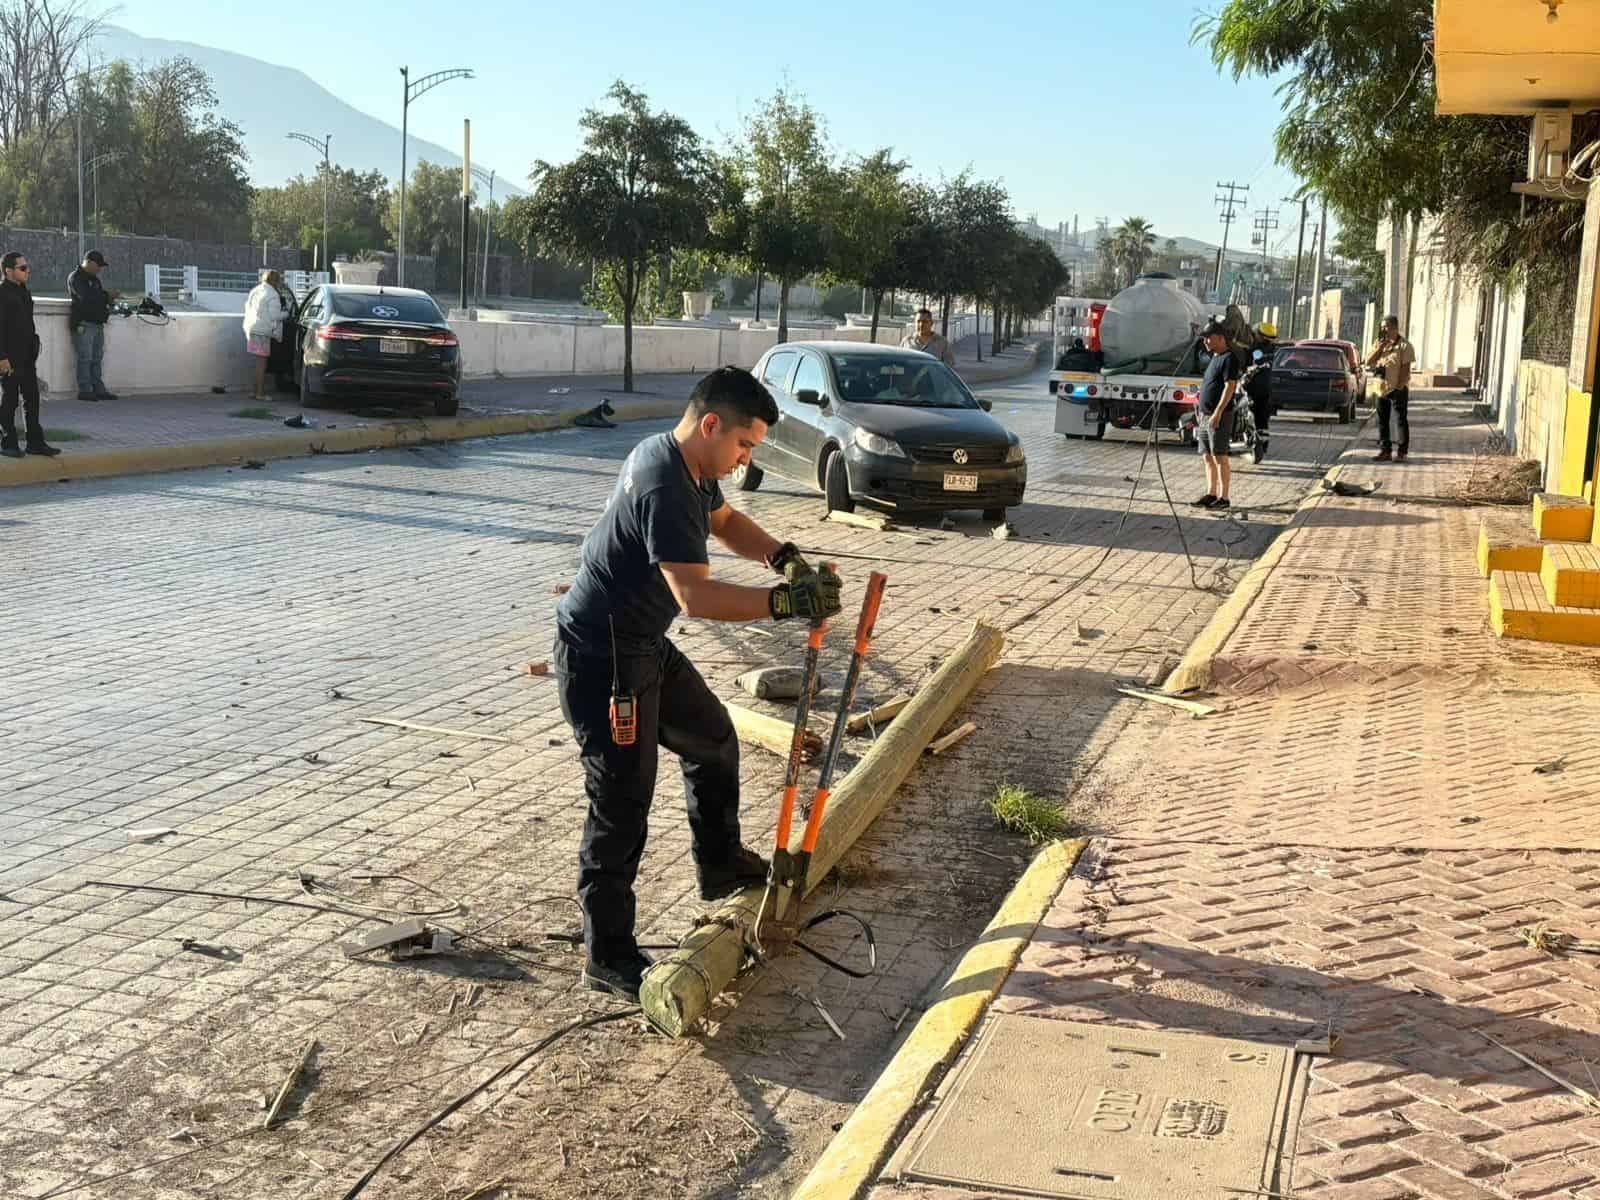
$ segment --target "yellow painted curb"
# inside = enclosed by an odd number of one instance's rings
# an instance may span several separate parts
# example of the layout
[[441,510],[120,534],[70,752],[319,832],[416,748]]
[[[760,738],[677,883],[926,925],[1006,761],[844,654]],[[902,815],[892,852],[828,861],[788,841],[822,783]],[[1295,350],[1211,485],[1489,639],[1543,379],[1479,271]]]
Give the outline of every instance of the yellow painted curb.
[[928,1008],[867,1095],[860,1102],[792,1196],[790,1200],[853,1200],[872,1182],[937,1071],[954,1058],[1005,981],[1087,844],[1086,839],[1051,844],[1039,853],[1011,890],[978,940],[960,960],[933,1005]]
[[[30,458],[0,464],[0,487],[233,465],[249,460],[272,461],[328,453],[347,453],[432,443],[550,431],[571,427],[573,420],[588,409],[574,408],[557,411],[529,411],[470,417],[437,418],[323,430],[309,430],[82,453],[68,452],[57,458]],[[618,422],[676,417],[682,412],[683,401],[661,401],[618,409],[612,419]]]

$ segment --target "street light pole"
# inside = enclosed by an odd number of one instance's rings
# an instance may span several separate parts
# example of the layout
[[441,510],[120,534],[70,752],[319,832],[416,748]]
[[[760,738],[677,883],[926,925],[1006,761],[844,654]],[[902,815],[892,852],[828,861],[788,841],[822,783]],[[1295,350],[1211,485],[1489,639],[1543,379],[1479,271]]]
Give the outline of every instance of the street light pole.
[[493,168],[486,172],[480,167],[472,167],[472,174],[477,180],[488,183],[488,202],[481,210],[484,215],[484,225],[480,266],[481,279],[478,297],[480,304],[487,292],[487,270],[493,214],[493,202],[496,173]]
[[107,151],[95,156],[86,164],[85,169],[91,174],[92,187],[93,225],[97,243],[101,235],[98,196],[98,167],[103,163],[121,159],[125,154],[120,151]]
[[286,135],[290,139],[301,141],[320,151],[323,157],[322,172],[323,226],[321,265],[321,269],[329,273],[329,278],[332,278],[329,250],[329,177],[331,173],[330,147],[332,133],[327,134],[322,141],[303,133],[291,132]]
[[397,285],[404,286],[405,268],[405,204],[407,176],[408,125],[408,110],[411,102],[439,84],[455,78],[475,78],[473,69],[449,69],[438,71],[412,82],[408,66],[401,66],[399,70],[403,78],[402,133],[402,155],[399,188],[399,205],[397,249]]

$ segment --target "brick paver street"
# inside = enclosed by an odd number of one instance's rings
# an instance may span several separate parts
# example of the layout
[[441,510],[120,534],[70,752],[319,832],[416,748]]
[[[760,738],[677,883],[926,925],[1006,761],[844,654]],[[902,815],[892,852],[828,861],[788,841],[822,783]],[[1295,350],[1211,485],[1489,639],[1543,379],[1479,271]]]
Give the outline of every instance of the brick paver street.
[[[0,811],[0,1196],[338,1197],[400,1137],[559,1024],[607,1006],[574,986],[572,874],[583,803],[579,769],[549,681],[517,669],[548,654],[554,598],[629,446],[660,424],[629,426],[144,478],[14,489],[0,500],[7,566]],[[981,802],[1006,779],[1063,796],[1117,737],[1136,708],[1115,686],[1159,680],[1348,437],[1347,428],[1282,421],[1275,462],[1236,475],[1236,518],[1182,518],[1187,558],[1159,484],[1158,464],[1180,504],[1198,489],[1195,457],[1169,446],[1142,468],[1138,441],[1069,442],[1051,433],[1052,406],[1039,373],[986,391],[1029,448],[1030,486],[1011,540],[995,540],[973,513],[884,533],[819,523],[820,499],[777,481],[735,499],[763,523],[842,563],[849,610],[871,565],[892,579],[862,697],[914,686],[982,614],[1009,628],[1007,654],[964,713],[980,730],[952,754],[921,767],[820,896],[866,916],[876,928],[879,974],[855,983],[802,956],[746,977],[702,1038],[669,1043],[630,1021],[574,1035],[537,1057],[394,1159],[365,1195],[452,1198],[505,1177],[522,1196],[777,1195],[807,1166],[875,1075],[903,1019],[984,922],[1028,855],[1022,842],[994,830]],[[640,885],[642,934],[653,943],[680,938],[699,913],[677,778],[665,770]],[[473,939],[458,953],[394,963],[344,957],[336,943],[371,926],[357,906],[427,911]],[[676,637],[723,696],[750,665],[793,659],[800,630],[684,623]],[[781,774],[778,759],[746,749],[746,836],[768,845]],[[282,1124],[263,1133],[262,1110],[313,1035],[320,1046]],[[95,881],[265,896],[343,912],[98,887]],[[484,741],[366,724],[375,716],[504,738]],[[761,569],[719,557],[716,572],[754,583]],[[818,934],[835,954],[861,956],[849,933]],[[825,665],[836,681],[845,643],[836,632]],[[813,996],[843,1028],[843,1043],[825,1025]]]

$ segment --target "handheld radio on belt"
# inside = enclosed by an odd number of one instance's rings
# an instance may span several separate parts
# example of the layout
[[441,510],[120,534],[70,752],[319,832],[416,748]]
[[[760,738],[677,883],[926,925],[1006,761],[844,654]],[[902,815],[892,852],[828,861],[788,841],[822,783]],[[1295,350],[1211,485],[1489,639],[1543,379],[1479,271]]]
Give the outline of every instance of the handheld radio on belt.
[[607,618],[610,629],[613,660],[613,685],[609,711],[610,724],[614,743],[620,747],[631,746],[637,741],[637,698],[631,691],[626,692],[622,689],[613,618]]

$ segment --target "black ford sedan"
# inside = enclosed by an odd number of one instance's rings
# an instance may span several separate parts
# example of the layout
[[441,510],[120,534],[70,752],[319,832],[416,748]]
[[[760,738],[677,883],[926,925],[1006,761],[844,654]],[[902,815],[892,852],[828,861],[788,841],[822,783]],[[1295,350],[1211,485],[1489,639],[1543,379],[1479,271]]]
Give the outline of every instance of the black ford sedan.
[[431,402],[436,416],[456,415],[461,366],[458,339],[430,295],[417,289],[327,283],[315,289],[300,308],[297,364],[303,404],[313,404],[323,395],[355,400],[391,401],[408,397]]
[[844,341],[782,343],[765,353],[754,370],[780,406],[781,418],[755,453],[751,465],[736,472],[732,481],[745,491],[758,488],[766,471],[823,490],[829,511],[851,511],[858,499],[908,512],[936,512],[979,508],[987,520],[1003,520],[1007,508],[1021,503],[1026,485],[1026,460],[1019,440],[988,413],[988,403],[975,398],[956,374],[936,358],[913,350]]

